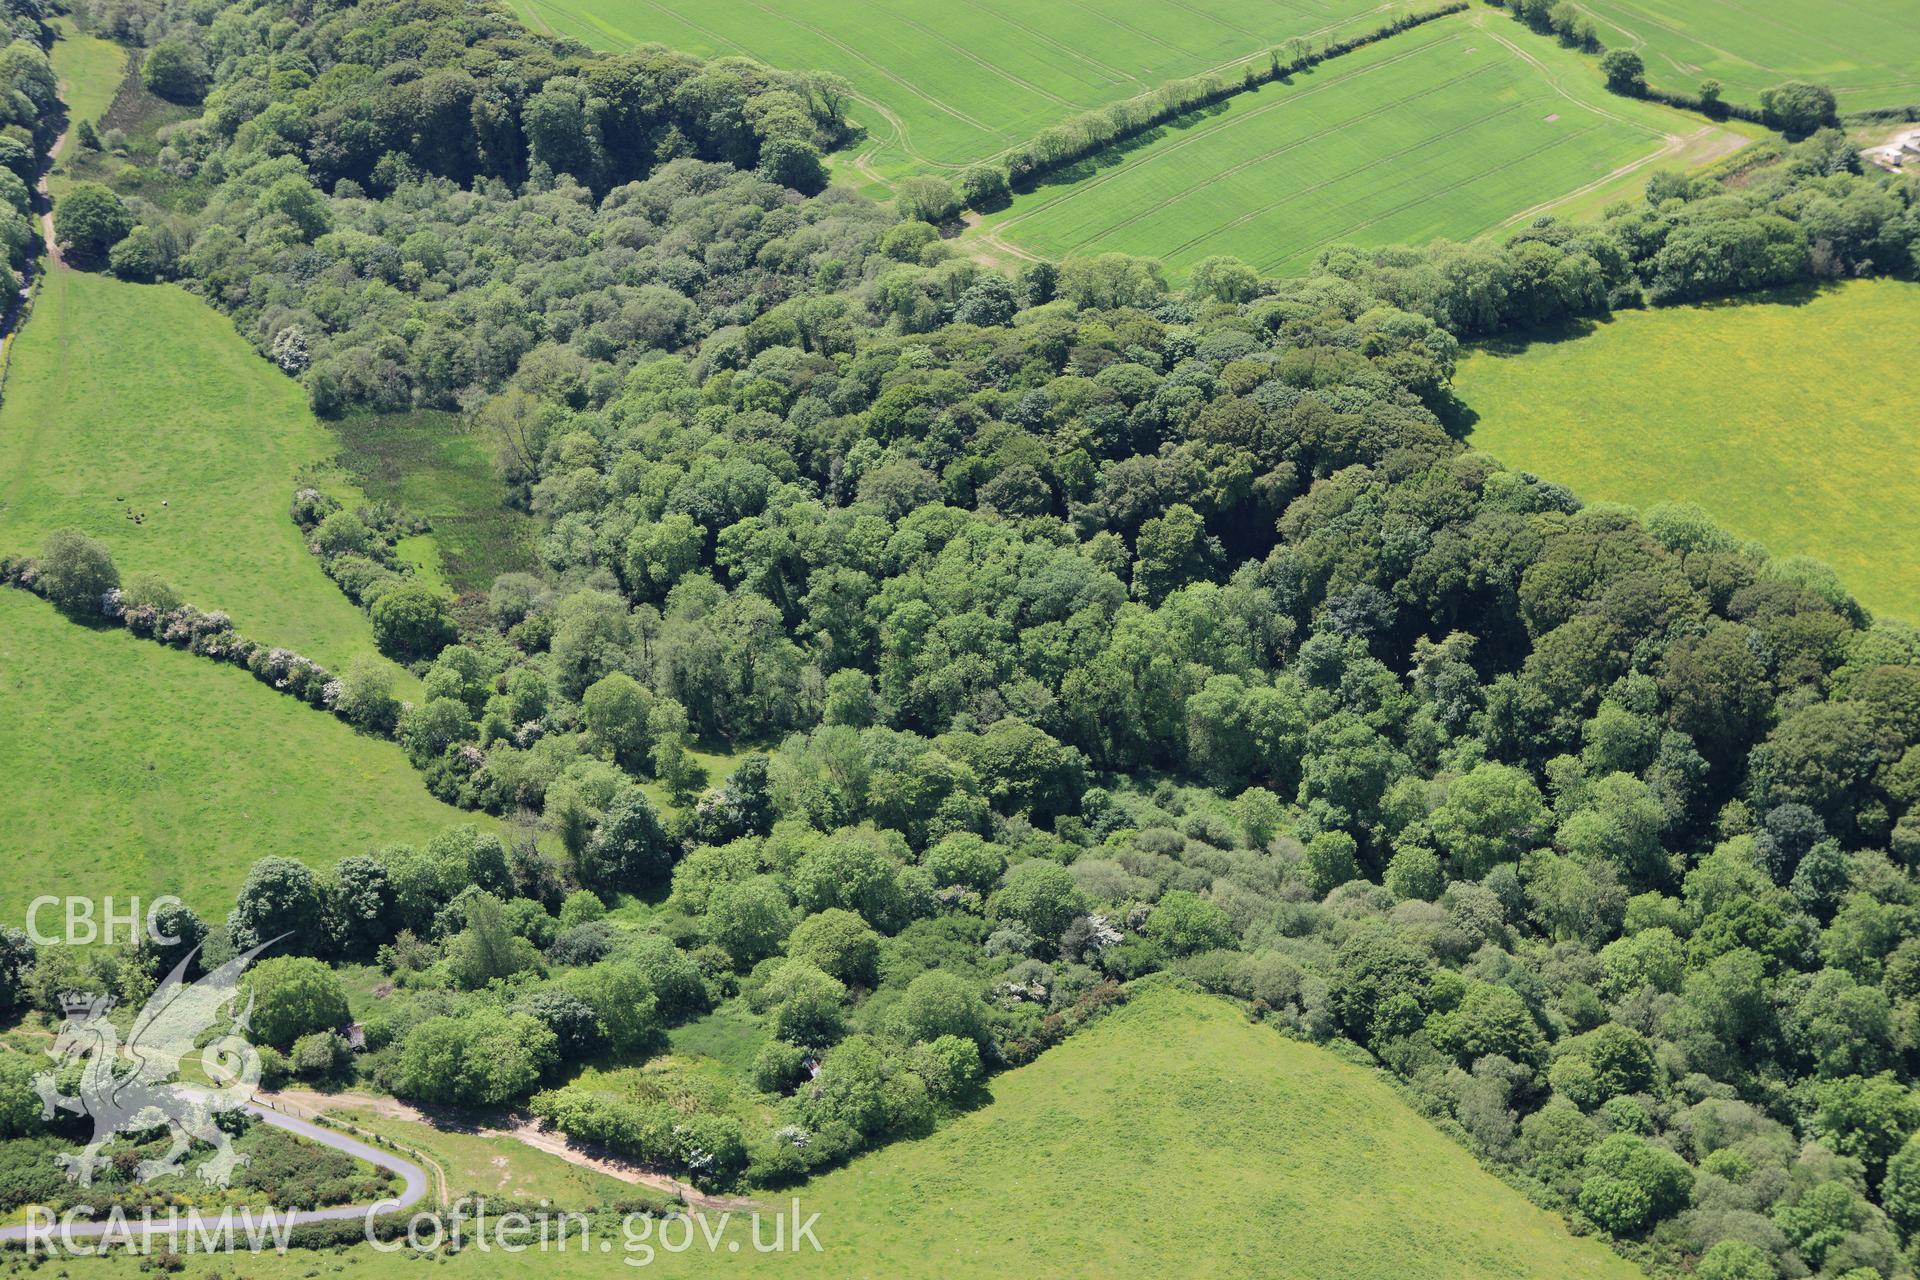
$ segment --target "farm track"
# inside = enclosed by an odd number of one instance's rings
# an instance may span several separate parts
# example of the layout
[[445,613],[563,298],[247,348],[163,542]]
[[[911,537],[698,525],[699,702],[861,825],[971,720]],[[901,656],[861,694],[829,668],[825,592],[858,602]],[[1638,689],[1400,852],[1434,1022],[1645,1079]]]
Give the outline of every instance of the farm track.
[[[67,269],[58,245],[54,223],[50,179],[55,162],[65,146],[71,124],[54,138],[40,168],[33,191],[31,203],[35,222],[39,229],[46,263],[45,271],[50,272]],[[13,308],[4,325],[0,327],[0,383],[4,382],[12,344],[27,315],[27,305],[33,294],[35,267],[30,261],[22,274]],[[56,87],[56,95],[64,105],[68,86],[62,80]]]
[[1617,167],[1601,177],[1574,189],[1552,200],[1536,204],[1513,215],[1499,225],[1506,227],[1517,226],[1590,194],[1645,168],[1686,152],[1695,144],[1718,134],[1719,138],[1714,148],[1698,157],[1696,163],[1705,164],[1732,154],[1746,144],[1746,140],[1735,134],[1707,125],[1688,135],[1675,135],[1669,143],[1656,152],[1637,160]]
[[64,129],[51,144],[36,184],[36,202],[44,246],[50,269],[64,269],[66,265],[56,239],[50,183],[53,166],[67,141],[68,131]]
[[1625,127],[1671,139],[1675,135],[1659,133],[1641,122],[1632,120],[1608,108],[1581,99],[1568,90],[1558,74],[1538,57],[1501,34],[1479,23],[1487,36],[1507,49],[1534,70],[1556,94],[1585,112],[1611,120]]

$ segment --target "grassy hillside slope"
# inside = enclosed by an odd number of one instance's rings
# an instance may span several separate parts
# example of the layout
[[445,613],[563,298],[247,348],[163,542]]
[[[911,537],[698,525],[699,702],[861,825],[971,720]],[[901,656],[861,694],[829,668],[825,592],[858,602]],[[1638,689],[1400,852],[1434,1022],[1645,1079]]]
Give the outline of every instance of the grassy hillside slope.
[[844,1226],[847,1247],[868,1274],[1227,1275],[1366,1278],[1631,1276],[1639,1273],[1598,1243],[1575,1241],[1560,1223],[1490,1176],[1368,1072],[1253,1024],[1225,1002],[1185,993],[1151,992],[1035,1064],[994,1081],[995,1102],[928,1139],[871,1156],[818,1183],[807,1207]]
[[86,119],[97,123],[111,104],[124,76],[128,58],[127,51],[117,44],[80,31],[69,18],[61,17],[52,21],[58,37],[51,51],[52,62],[60,80],[62,97],[68,107],[70,125]]
[[1417,243],[1441,236],[1466,239],[1575,196],[1637,186],[1655,161],[1671,165],[1738,148],[1742,139],[1675,112],[1607,94],[1590,60],[1515,28],[1497,12],[1477,11],[1446,18],[1333,61],[1307,74],[1235,98],[1223,109],[1163,130],[1147,144],[1064,173],[985,222],[990,237],[1052,259],[1114,250],[1162,259],[1175,274],[1210,254],[1235,254],[1268,274],[1301,271],[1329,244]]
[[1762,300],[1619,314],[1584,338],[1520,343],[1475,353],[1461,362],[1455,392],[1477,417],[1468,441],[1510,464],[1570,485],[1585,498],[1645,505],[1666,501],[1695,501],[1730,531],[1764,542],[1776,555],[1810,555],[1829,562],[1866,607],[1920,623],[1920,562],[1909,551],[1920,538],[1920,424],[1913,413],[1913,353],[1920,342],[1920,284],[1859,280],[1790,302]]
[[451,825],[492,820],[445,806],[428,794],[396,745],[356,734],[346,725],[262,685],[245,672],[111,630],[92,630],[72,623],[24,591],[0,590],[0,804],[0,922],[18,924],[28,900],[41,893],[105,896],[176,894],[201,911],[222,919],[251,862],[269,854],[296,855],[319,870],[349,854],[390,843],[423,841]]
[[[817,1213],[822,1251],[758,1255],[750,1249],[655,1254],[647,1274],[777,1275],[790,1277],[1244,1276],[1275,1280],[1434,1280],[1467,1276],[1480,1280],[1630,1280],[1642,1273],[1596,1241],[1574,1239],[1557,1218],[1529,1204],[1406,1106],[1374,1074],[1254,1024],[1224,1001],[1163,988],[1150,991],[1032,1064],[993,1080],[994,1100],[925,1140],[892,1145],[799,1191],[804,1214]],[[612,1253],[506,1255],[469,1248],[447,1264],[451,1276],[531,1277],[560,1266],[600,1276],[627,1274],[616,1225]],[[418,1264],[361,1248],[325,1260],[348,1277],[411,1274]],[[313,1255],[247,1259],[241,1271],[268,1280],[310,1273]],[[195,1258],[187,1266],[194,1278],[232,1265]],[[720,1239],[748,1239],[743,1220]],[[787,1207],[788,1195],[767,1194],[766,1207]]]
[[[31,553],[54,527],[77,526],[107,543],[123,573],[158,571],[196,605],[228,611],[240,630],[264,642],[290,647],[335,668],[375,646],[369,621],[324,575],[287,513],[298,469],[331,456],[335,441],[306,408],[301,388],[251,351],[226,319],[177,286],[137,286],[97,274],[61,270],[50,275],[17,342],[0,412],[0,553]],[[144,524],[129,520],[126,509],[145,514]]]

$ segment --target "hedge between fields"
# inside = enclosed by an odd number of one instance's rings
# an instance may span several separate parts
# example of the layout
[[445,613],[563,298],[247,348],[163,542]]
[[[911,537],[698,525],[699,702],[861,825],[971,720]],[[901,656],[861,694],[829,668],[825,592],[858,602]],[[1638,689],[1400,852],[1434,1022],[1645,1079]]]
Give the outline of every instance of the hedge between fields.
[[1866,125],[1920,122],[1920,103],[1850,112],[1842,117],[1843,123],[1849,125]]
[[[204,611],[189,603],[164,611],[145,606],[128,608],[119,603],[117,589],[101,604],[100,619],[122,626],[134,635],[249,671],[258,681],[318,709],[330,711],[344,721],[382,737],[393,738],[392,730],[355,721],[332,701],[338,692],[330,669],[291,650],[258,642],[235,631],[230,616],[222,611]],[[12,586],[46,598],[40,586],[37,565],[33,559],[0,557],[0,585]]]

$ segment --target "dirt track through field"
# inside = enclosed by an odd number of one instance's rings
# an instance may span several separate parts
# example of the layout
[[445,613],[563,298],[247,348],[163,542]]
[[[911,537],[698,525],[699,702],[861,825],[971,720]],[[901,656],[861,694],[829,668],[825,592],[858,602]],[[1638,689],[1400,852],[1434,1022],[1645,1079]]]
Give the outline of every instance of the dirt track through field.
[[[53,141],[43,162],[37,182],[35,204],[38,210],[44,245],[50,269],[62,269],[65,265],[56,240],[53,217],[53,204],[50,189],[50,178],[54,164],[65,146],[71,127],[70,123]],[[56,89],[63,102],[67,85],[62,81]]]

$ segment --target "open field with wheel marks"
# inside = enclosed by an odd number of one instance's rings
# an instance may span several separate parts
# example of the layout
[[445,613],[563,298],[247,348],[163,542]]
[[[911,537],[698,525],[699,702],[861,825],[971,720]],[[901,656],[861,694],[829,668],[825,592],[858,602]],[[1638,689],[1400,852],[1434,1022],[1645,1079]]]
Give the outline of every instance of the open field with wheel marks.
[[1788,303],[1750,302],[1620,313],[1585,336],[1482,349],[1463,360],[1454,387],[1473,419],[1468,442],[1510,464],[1572,486],[1583,498],[1646,505],[1671,501],[1696,502],[1729,531],[1762,542],[1776,555],[1809,555],[1828,562],[1864,606],[1910,623],[1920,620],[1920,494],[1920,425],[1912,410],[1912,353],[1920,343],[1920,284],[1861,280]]
[[1728,100],[1757,106],[1761,90],[1793,78],[1826,84],[1835,91],[1841,112],[1920,103],[1920,24],[1910,0],[1849,0],[1841,5],[1807,0],[1590,0],[1580,7],[1595,19],[1601,39],[1608,47],[1637,48],[1645,62],[1650,84],[1691,93],[1704,78],[1720,79]]
[[[336,669],[375,647],[370,622],[322,571],[287,512],[299,471],[332,455],[334,438],[309,412],[301,388],[249,348],[227,319],[179,287],[127,284],[104,275],[63,270],[49,276],[17,343],[0,414],[0,554],[31,554],[56,527],[75,526],[106,543],[124,575],[145,570],[164,576],[192,604],[229,612],[239,630],[259,641],[293,649]],[[357,499],[348,485],[330,485],[344,501]]]
[[1175,275],[1206,256],[1231,253],[1269,274],[1301,270],[1326,246],[1472,237],[1499,226],[1518,211],[1513,193],[1525,190],[1547,205],[1574,193],[1636,190],[1649,167],[1699,144],[1701,122],[1676,112],[1607,94],[1589,60],[1522,32],[1509,32],[1500,16],[1476,12],[1442,19],[1186,119],[1138,145],[1061,175],[984,221],[985,239],[1049,258],[1117,251],[1161,258]]
[[9,780],[0,801],[0,918],[18,922],[29,900],[41,893],[176,894],[211,920],[222,920],[253,861],[267,855],[292,855],[322,869],[348,855],[395,843],[420,843],[462,822],[494,827],[493,819],[448,807],[430,796],[396,744],[370,737],[253,679],[246,671],[134,637],[123,630],[95,630],[76,624],[27,592],[0,589],[0,775]]
[[1294,36],[1319,41],[1377,26],[1409,3],[1372,0],[1216,0],[1128,0],[1118,5],[1079,0],[1028,6],[1009,0],[779,0],[511,0],[528,25],[608,50],[655,42],[703,54],[742,54],[788,70],[826,70],[846,77],[858,97],[850,114],[869,134],[848,159],[865,178],[893,177],[921,169],[957,169],[989,157],[1074,114],[1141,93],[1165,81],[1216,71],[1236,73],[1241,62],[1267,60],[1270,48]]
[[[1644,1273],[1594,1239],[1575,1239],[1561,1222],[1485,1171],[1368,1070],[1256,1024],[1226,1001],[1169,988],[1150,990],[1029,1065],[993,1079],[991,1101],[920,1140],[904,1140],[793,1190],[755,1195],[768,1218],[797,1199],[824,1251],[754,1252],[744,1210],[733,1210],[713,1253],[703,1244],[676,1253],[655,1247],[644,1274],[791,1276],[1262,1276],[1282,1280],[1451,1280],[1630,1280]],[[559,1267],[599,1277],[636,1273],[616,1220],[599,1227],[611,1250],[573,1248],[570,1254],[469,1249],[443,1261],[449,1276],[535,1277]],[[329,1274],[367,1280],[411,1275],[422,1265],[408,1256],[361,1250],[321,1257]],[[287,1280],[310,1273],[316,1254],[248,1257],[245,1272],[259,1280]],[[190,1257],[182,1276],[202,1280],[231,1260]],[[134,1263],[120,1259],[90,1273],[135,1276]]]

